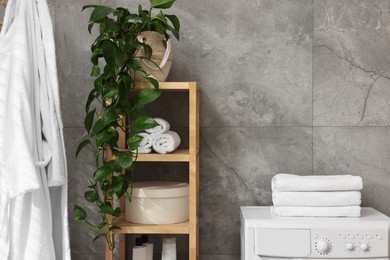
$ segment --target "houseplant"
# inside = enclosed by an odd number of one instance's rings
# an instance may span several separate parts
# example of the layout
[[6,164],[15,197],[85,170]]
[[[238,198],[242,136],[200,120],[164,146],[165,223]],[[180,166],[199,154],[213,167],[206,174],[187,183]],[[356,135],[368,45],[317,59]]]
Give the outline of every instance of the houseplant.
[[[85,220],[96,232],[95,240],[101,237],[105,237],[110,249],[114,249],[114,243],[109,232],[119,228],[113,225],[115,218],[120,216],[121,212],[120,208],[113,205],[110,201],[121,198],[125,194],[131,197],[127,192],[128,188],[133,183],[122,172],[123,168],[132,174],[138,154],[118,149],[119,131],[124,131],[128,133],[127,142],[128,150],[136,151],[142,139],[137,133],[158,125],[153,119],[145,115],[142,110],[144,106],[154,101],[160,96],[158,81],[151,75],[147,74],[139,63],[144,60],[150,61],[153,50],[147,43],[136,40],[140,33],[147,30],[155,31],[167,37],[169,31],[179,40],[180,23],[175,15],[165,15],[161,9],[166,9],[171,7],[175,0],[150,0],[150,8],[145,10],[139,5],[137,13],[131,13],[128,9],[121,7],[114,9],[110,7],[98,5],[92,5],[84,6],[83,9],[92,8],[88,29],[90,33],[95,24],[99,26],[99,34],[91,47],[91,57],[92,67],[91,76],[95,78],[93,88],[90,92],[85,107],[86,113],[84,125],[89,136],[79,144],[76,153],[76,157],[84,147],[91,144],[94,149],[96,161],[96,171],[94,172],[84,196],[87,201],[96,205],[101,215],[101,222],[95,225],[87,222],[87,212],[81,207],[75,204],[74,213],[76,220]],[[137,83],[133,77],[134,73],[143,73],[143,80],[151,83],[154,88],[143,89],[137,92],[133,91]],[[127,125],[123,127],[118,123],[125,116],[129,116]],[[106,161],[108,151],[113,154],[113,160]],[[145,49],[144,56],[137,55],[141,47]],[[155,14],[154,9],[160,10]]]

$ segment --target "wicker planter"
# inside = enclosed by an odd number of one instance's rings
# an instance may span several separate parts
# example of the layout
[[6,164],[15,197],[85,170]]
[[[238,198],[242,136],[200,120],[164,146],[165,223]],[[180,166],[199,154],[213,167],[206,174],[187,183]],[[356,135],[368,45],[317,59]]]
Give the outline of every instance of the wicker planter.
[[[165,81],[170,71],[172,63],[172,58],[173,54],[170,45],[170,40],[166,41],[164,35],[154,31],[145,31],[141,33],[139,39],[148,44],[152,49],[152,54],[151,61],[144,59],[140,60],[140,64],[143,69],[149,74],[153,75],[159,82]],[[134,76],[135,76],[135,81],[143,81],[144,74],[140,72],[136,72]],[[136,55],[136,57],[147,56],[143,47]]]

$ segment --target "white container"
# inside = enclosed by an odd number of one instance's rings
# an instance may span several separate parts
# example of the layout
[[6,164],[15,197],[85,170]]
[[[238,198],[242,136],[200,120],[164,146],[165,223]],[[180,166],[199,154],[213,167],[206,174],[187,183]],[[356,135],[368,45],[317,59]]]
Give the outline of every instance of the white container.
[[147,247],[145,246],[143,246],[142,238],[138,238],[137,237],[135,246],[133,248],[132,255],[132,259],[135,260],[148,260],[147,255]]
[[162,248],[162,260],[175,260],[177,259],[176,248],[176,239],[175,237],[167,236],[168,237],[163,237]]
[[153,243],[151,243],[150,244],[148,235],[142,235],[143,245],[144,246],[147,248],[147,260],[153,260],[153,247],[154,249]]
[[[133,184],[133,189],[131,201],[126,200],[126,220],[130,222],[144,224],[170,224],[183,222],[189,220],[189,204],[188,206],[189,185],[186,183],[174,182],[158,181],[156,182],[137,182]],[[130,187],[128,191],[130,192]]]

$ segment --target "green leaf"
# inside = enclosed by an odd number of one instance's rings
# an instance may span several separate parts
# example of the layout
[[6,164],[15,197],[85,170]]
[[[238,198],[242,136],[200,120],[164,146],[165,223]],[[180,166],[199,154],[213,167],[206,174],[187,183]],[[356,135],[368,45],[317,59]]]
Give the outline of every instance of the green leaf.
[[91,72],[91,76],[94,77],[98,77],[100,74],[100,67],[98,65],[94,65],[92,68]]
[[128,65],[132,70],[137,71],[141,70],[142,67],[140,66],[139,62],[135,59],[131,59],[128,63]]
[[94,25],[94,23],[90,23],[89,25],[88,23],[88,31],[91,35],[91,31]]
[[102,237],[105,237],[107,235],[104,233],[100,233],[102,234],[99,234],[93,238],[93,242],[94,242],[98,239]]
[[112,179],[112,190],[116,193],[118,197],[120,197],[126,192],[129,185],[129,181],[127,179],[125,175],[121,175],[117,176],[113,176]]
[[161,21],[164,25],[167,25],[167,21],[163,13],[162,12],[161,10],[158,14],[151,19],[152,21],[157,19],[157,20]]
[[[107,180],[103,180],[101,184],[101,190],[105,192],[106,192],[111,189],[111,182]],[[107,193],[109,194],[107,195],[112,196],[112,193],[110,192]]]
[[144,89],[143,89],[139,92],[138,97],[137,104],[140,105],[145,105],[150,103],[156,100],[161,94],[162,93],[154,89],[148,88]]
[[84,197],[87,201],[92,202],[93,202],[97,201],[99,196],[98,197],[98,193],[94,190],[92,191],[88,191],[84,193]]
[[176,15],[165,15],[165,17],[167,17],[171,22],[175,30],[178,32],[180,31],[180,24],[179,20]]
[[97,170],[94,176],[94,181],[102,181],[108,176],[114,172],[114,171],[110,164],[106,164],[97,169]]
[[[90,6],[95,8],[94,9],[91,14],[90,18],[89,23],[96,23],[98,22],[114,11],[115,10],[111,8],[106,6],[101,6],[97,5],[99,6]],[[83,6],[83,10],[85,9]],[[86,8],[88,8],[87,6]]]
[[148,75],[144,77],[144,78],[152,84],[157,91],[159,87],[159,83],[156,78],[152,75]]
[[82,149],[89,144],[91,144],[90,140],[88,139],[87,139],[83,141],[78,145],[76,152],[76,158],[77,158]]
[[151,6],[152,8],[167,9],[171,7],[175,1],[176,0],[150,0]]
[[149,117],[145,116],[140,116],[135,120],[134,131],[139,132],[143,131],[147,129],[152,128],[158,125],[158,123],[153,119]]
[[106,33],[110,35],[111,36],[115,37],[116,33],[120,30],[120,28],[117,23],[116,23],[114,19],[106,18],[105,17],[104,22],[101,23],[101,28],[100,26],[101,33]]
[[113,122],[119,120],[120,117],[114,109],[107,109],[107,110],[104,116],[105,123],[108,124]]
[[105,122],[104,118],[100,117],[98,119],[93,126],[90,134],[91,136],[95,136],[103,130],[106,124],[105,123]]
[[88,133],[90,133],[93,123],[95,114],[95,110],[97,109],[94,109],[88,113],[85,118],[84,122],[84,126]]
[[87,216],[87,215],[86,211],[82,208],[76,205],[74,207],[74,216],[76,220],[84,220]]
[[115,128],[111,126],[111,127],[100,132],[96,137],[96,146],[99,147],[111,140],[112,138],[116,138],[114,140],[116,141],[117,140],[116,136],[117,137],[118,134],[117,133],[115,130]]
[[82,7],[82,11],[83,11],[88,8],[93,8],[101,6],[99,5],[85,5]]
[[119,217],[121,213],[121,209],[118,207],[116,208],[115,208],[113,216],[118,217]]
[[133,135],[133,136],[127,139],[127,145],[130,151],[132,151],[136,150],[139,146],[140,142],[141,143],[143,139],[143,137],[138,135]]
[[175,29],[168,25],[167,24],[168,30],[170,30],[177,40],[179,41],[180,37],[179,32],[175,30]]
[[95,94],[96,94],[96,90],[94,89],[93,88],[89,94],[85,107],[86,114],[89,111],[91,103],[93,102],[96,97]]
[[115,214],[113,209],[111,205],[111,203],[107,202],[100,207],[100,212],[104,214],[114,215]]
[[118,89],[116,88],[112,88],[110,89],[109,90],[109,91],[103,95],[103,99],[106,100],[107,100],[117,95],[118,93]]
[[103,55],[106,62],[109,67],[113,67],[116,70],[121,69],[125,64],[125,56],[122,52],[112,41],[108,40],[104,41],[102,46],[103,48]]
[[133,164],[133,159],[132,154],[128,153],[124,154],[126,155],[122,155],[116,158],[116,164],[121,168],[125,169],[129,169]]
[[121,73],[120,76],[120,82],[124,82],[122,83],[126,86],[130,86],[132,84],[132,80],[131,76],[127,73]]

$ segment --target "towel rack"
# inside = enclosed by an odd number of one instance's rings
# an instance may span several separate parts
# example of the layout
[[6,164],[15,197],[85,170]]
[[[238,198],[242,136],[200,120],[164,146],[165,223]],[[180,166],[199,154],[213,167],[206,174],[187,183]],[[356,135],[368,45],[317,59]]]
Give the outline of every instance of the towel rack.
[[[0,4],[5,8],[7,4],[7,0],[1,0]],[[3,21],[1,19],[0,21],[0,27],[4,26],[3,25]]]

